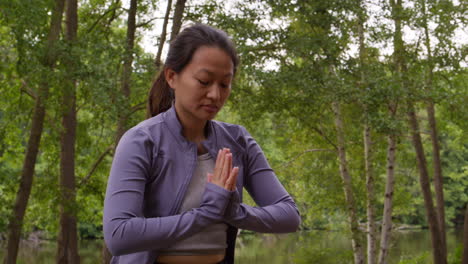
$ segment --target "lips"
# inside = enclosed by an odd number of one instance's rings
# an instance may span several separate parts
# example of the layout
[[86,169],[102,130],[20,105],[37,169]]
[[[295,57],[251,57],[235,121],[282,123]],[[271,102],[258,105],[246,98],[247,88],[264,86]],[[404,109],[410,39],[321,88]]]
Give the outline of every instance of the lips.
[[216,113],[219,109],[219,107],[215,105],[210,104],[208,105],[202,105],[202,108],[206,111],[210,113]]

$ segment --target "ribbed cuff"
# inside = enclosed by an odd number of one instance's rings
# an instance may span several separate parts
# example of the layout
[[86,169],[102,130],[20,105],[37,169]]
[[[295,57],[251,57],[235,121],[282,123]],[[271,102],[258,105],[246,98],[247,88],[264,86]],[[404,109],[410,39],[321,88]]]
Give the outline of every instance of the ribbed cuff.
[[240,205],[240,196],[237,189],[231,192],[232,193],[231,198],[225,211],[224,217],[227,222],[234,220],[238,217]]
[[228,204],[231,199],[232,192],[229,191],[215,184],[208,182],[205,187],[205,191],[202,197],[202,203],[200,207],[205,209],[209,213],[220,218],[223,218],[226,209]]

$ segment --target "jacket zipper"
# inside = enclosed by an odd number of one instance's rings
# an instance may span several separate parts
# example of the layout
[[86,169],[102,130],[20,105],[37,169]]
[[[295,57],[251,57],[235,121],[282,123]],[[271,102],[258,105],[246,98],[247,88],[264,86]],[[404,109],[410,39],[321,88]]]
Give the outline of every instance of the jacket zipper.
[[195,159],[192,159],[192,164],[191,169],[188,174],[185,178],[182,188],[181,188],[176,197],[176,200],[171,210],[170,215],[175,215],[178,211],[180,208],[182,199],[185,195],[188,185],[192,179],[196,164],[196,158],[197,152],[196,154],[197,149],[195,144]]

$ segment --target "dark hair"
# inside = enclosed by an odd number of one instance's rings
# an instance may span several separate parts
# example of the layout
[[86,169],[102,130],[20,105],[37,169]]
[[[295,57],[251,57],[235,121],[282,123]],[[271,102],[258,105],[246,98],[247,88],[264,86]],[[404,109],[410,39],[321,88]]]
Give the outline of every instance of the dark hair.
[[196,24],[186,28],[171,42],[168,54],[164,65],[157,78],[154,82],[149,92],[147,108],[147,118],[150,118],[169,109],[174,98],[174,94],[166,80],[164,72],[168,68],[173,70],[179,74],[191,60],[195,52],[199,47],[204,46],[216,47],[225,51],[232,59],[235,75],[239,61],[234,45],[228,36],[224,31],[202,24]]

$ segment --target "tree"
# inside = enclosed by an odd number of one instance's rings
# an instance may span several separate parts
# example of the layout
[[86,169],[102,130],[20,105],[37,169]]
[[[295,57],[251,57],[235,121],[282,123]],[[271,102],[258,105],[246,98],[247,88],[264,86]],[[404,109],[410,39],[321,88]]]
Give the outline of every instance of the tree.
[[115,142],[116,142],[115,147],[126,130],[128,113],[128,109],[130,109],[129,100],[131,91],[130,86],[131,77],[132,71],[132,66],[134,49],[136,26],[137,0],[131,0],[130,4],[130,8],[128,12],[127,27],[127,33],[123,57],[123,61],[120,92],[121,92],[121,110],[119,114],[117,130]]
[[[435,115],[435,111],[434,100],[429,96],[427,100],[427,104],[426,111],[428,116],[430,136],[431,136],[433,160],[433,166],[434,174],[433,178],[435,190],[436,202],[436,206],[441,242],[441,250],[444,258],[447,258],[446,236],[445,225],[445,207],[444,203],[443,180],[438,133]],[[434,65],[432,57],[432,51],[428,26],[428,14],[426,10],[426,0],[421,0],[422,14],[422,24],[424,31],[424,43],[426,47],[427,57],[425,83],[426,88],[429,92],[433,90],[434,69]]]
[[[123,58],[123,63],[121,79],[120,97],[122,102],[118,118],[117,128],[114,147],[117,147],[118,143],[120,139],[127,129],[130,105],[130,97],[131,89],[130,85],[132,70],[132,66],[135,42],[136,22],[137,7],[138,1],[136,0],[131,0],[130,4],[130,8],[128,12],[127,27],[127,31],[124,51]],[[103,263],[110,263],[111,256],[104,242],[103,244]]]
[[387,161],[387,169],[386,178],[384,208],[382,226],[380,248],[378,259],[378,263],[381,264],[388,263],[387,258],[390,246],[390,241],[392,229],[392,217],[393,203],[394,183],[395,163],[396,141],[396,136],[392,134],[388,136]]
[[409,90],[407,97],[407,112],[409,125],[411,129],[412,142],[414,146],[417,156],[417,163],[420,176],[420,181],[421,189],[423,194],[428,223],[431,233],[434,261],[435,264],[446,264],[446,259],[443,253],[443,247],[439,229],[438,218],[433,203],[428,172],[427,169],[427,164],[421,139],[418,122],[414,105],[414,101],[412,97],[414,95],[410,89],[409,84],[408,76],[406,76],[407,68],[405,60],[405,52],[404,43],[402,37],[402,12],[403,14],[402,0],[390,0],[392,15],[395,24],[394,41],[394,49],[395,73],[402,87],[404,87]]
[[332,107],[335,114],[335,121],[337,132],[337,141],[339,161],[340,168],[340,172],[343,182],[343,187],[345,195],[347,211],[348,214],[350,227],[352,235],[352,242],[354,257],[354,264],[364,264],[363,243],[359,228],[357,216],[357,210],[354,198],[354,194],[352,188],[351,177],[348,170],[345,145],[344,132],[341,112],[339,104],[340,103],[334,102]]
[[[367,193],[367,209],[366,207],[367,215],[367,264],[375,264],[376,258],[376,234],[375,211],[375,197],[373,156],[373,152],[371,132],[372,129],[369,120],[369,110],[367,104],[364,103],[363,108],[365,115],[364,120],[363,135],[364,151],[365,169]],[[366,10],[361,0],[357,2],[358,7],[357,14],[358,20],[357,25],[358,29],[359,49],[359,55],[360,89],[364,90],[368,87],[365,66],[368,62],[367,58],[364,31],[364,26],[366,18]]]
[[[0,124],[0,204],[11,205],[0,207],[0,234],[6,231],[20,178],[29,135],[40,88],[47,83],[49,88],[43,123],[43,131],[34,171],[34,180],[22,221],[21,238],[39,230],[49,239],[62,239],[57,219],[60,213],[76,213],[79,238],[102,238],[102,206],[109,166],[119,134],[145,118],[142,110],[155,70],[155,61],[163,64],[163,48],[186,20],[206,23],[226,31],[236,44],[241,60],[233,85],[232,95],[217,119],[246,126],[262,147],[277,175],[298,204],[304,229],[345,229],[351,239],[359,239],[363,258],[372,264],[375,247],[372,224],[382,218],[379,263],[388,262],[393,249],[392,228],[401,224],[428,225],[419,179],[411,137],[407,104],[413,104],[428,164],[438,159],[431,145],[429,104],[433,103],[441,162],[443,172],[446,226],[461,223],[466,212],[468,187],[466,134],[467,126],[466,70],[460,62],[466,54],[466,44],[458,44],[455,33],[465,26],[465,4],[458,1],[401,1],[400,29],[404,43],[392,52],[387,49],[397,39],[389,2],[341,1],[245,1],[235,0],[227,3],[211,0],[191,2],[170,0],[166,2],[138,1],[132,51],[128,53],[129,15],[131,1],[109,0],[91,0],[80,2],[78,9],[80,19],[76,43],[68,42],[65,27],[62,40],[57,39],[54,51],[60,61],[52,68],[43,63],[49,48],[46,41],[51,24],[52,0],[32,1],[0,1]],[[66,135],[58,119],[72,100],[68,93],[73,82],[76,89],[76,123],[74,171],[76,179],[76,202],[66,202],[58,181],[61,171],[59,138]],[[153,20],[163,25],[156,54],[147,54],[141,45],[145,31],[155,26]],[[352,249],[337,257],[332,250],[327,255],[348,263],[353,263]],[[436,213],[442,203],[433,188]],[[354,201],[353,211],[346,197],[347,188]],[[357,236],[350,231],[358,222]],[[313,262],[310,256],[302,260],[305,264]],[[432,178],[433,170],[428,167],[427,174]],[[163,15],[154,16],[156,7]],[[341,169],[346,167],[345,179]],[[350,211],[355,214],[350,222]],[[110,257],[101,260],[109,263]]]
[[159,70],[161,66],[161,57],[163,48],[166,40],[167,30],[167,26],[171,9],[172,5],[172,0],[168,0],[166,11],[164,19],[162,32],[160,38],[159,44],[155,61],[156,70]]
[[171,35],[170,40],[172,42],[179,32],[181,28],[182,24],[182,20],[184,13],[185,8],[186,0],[177,0],[175,6],[175,8],[173,18]]
[[66,40],[68,53],[62,56],[67,78],[64,82],[62,100],[63,104],[62,113],[62,130],[60,134],[60,177],[59,181],[60,185],[60,227],[58,239],[57,250],[56,263],[61,264],[76,264],[80,263],[80,259],[78,251],[78,241],[76,211],[75,207],[76,197],[75,166],[75,150],[77,119],[76,100],[76,85],[77,59],[74,51],[77,39],[78,19],[78,5],[77,0],[67,0],[66,7]]
[[[33,182],[34,168],[36,161],[41,139],[46,111],[45,105],[47,101],[49,92],[49,81],[45,74],[41,81],[34,108],[34,113],[32,119],[32,124],[24,161],[19,188],[17,193],[12,215],[9,222],[8,232],[7,252],[4,261],[5,264],[15,264],[17,259],[21,230],[23,225],[23,221]],[[51,15],[50,29],[48,34],[45,54],[42,60],[42,64],[46,67],[52,70],[55,66],[57,58],[57,47],[60,35],[61,23],[65,0],[56,0]]]

